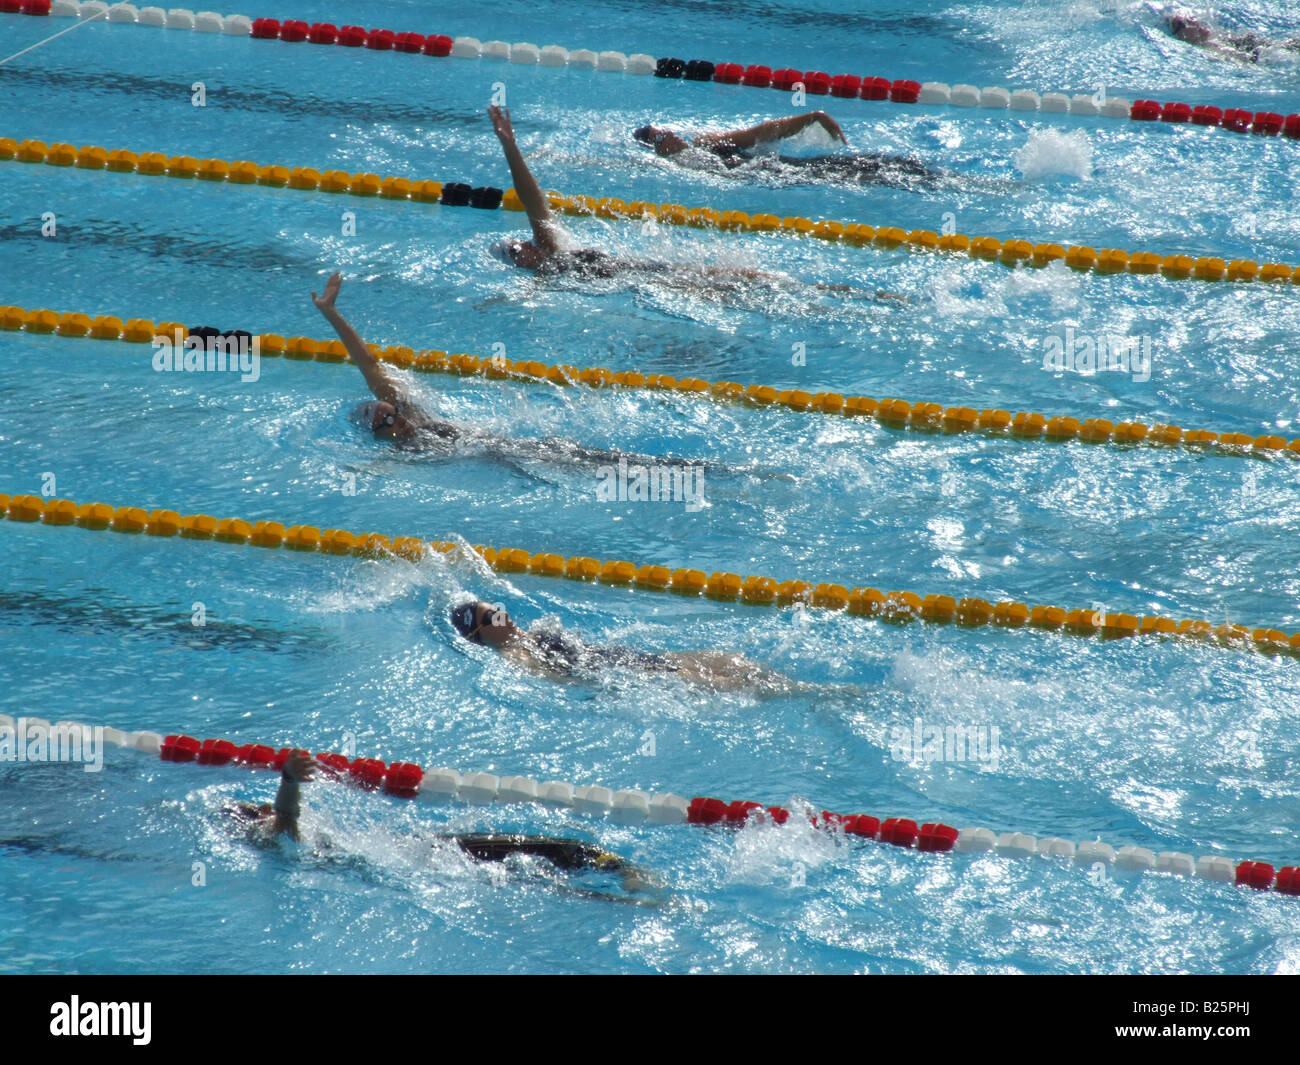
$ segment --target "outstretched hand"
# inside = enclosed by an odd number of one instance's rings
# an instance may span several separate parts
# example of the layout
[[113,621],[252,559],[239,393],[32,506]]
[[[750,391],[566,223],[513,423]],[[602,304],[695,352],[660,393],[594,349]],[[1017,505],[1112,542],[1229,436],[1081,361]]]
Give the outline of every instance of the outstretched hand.
[[846,138],[837,122],[823,110],[816,113],[816,120],[828,134],[846,144],[848,143]]
[[515,137],[509,111],[497,106],[488,107],[488,113],[493,123],[494,129],[498,137],[502,142],[513,141]]
[[332,310],[341,285],[341,273],[335,272],[327,281],[323,294],[319,296],[313,290],[312,295],[313,302],[322,311]]
[[310,754],[305,751],[294,751],[285,762],[282,770],[285,775],[296,781],[307,782],[313,779],[316,768],[316,763]]

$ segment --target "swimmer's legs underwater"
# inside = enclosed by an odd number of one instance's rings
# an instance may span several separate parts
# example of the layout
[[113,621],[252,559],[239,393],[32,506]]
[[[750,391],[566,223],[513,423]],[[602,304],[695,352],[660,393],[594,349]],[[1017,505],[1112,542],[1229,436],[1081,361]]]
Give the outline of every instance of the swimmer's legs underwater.
[[805,171],[818,178],[868,184],[878,184],[904,188],[931,188],[952,179],[953,175],[942,171],[932,170],[918,160],[897,156],[878,154],[831,154],[818,156],[780,156],[779,161],[782,165]]

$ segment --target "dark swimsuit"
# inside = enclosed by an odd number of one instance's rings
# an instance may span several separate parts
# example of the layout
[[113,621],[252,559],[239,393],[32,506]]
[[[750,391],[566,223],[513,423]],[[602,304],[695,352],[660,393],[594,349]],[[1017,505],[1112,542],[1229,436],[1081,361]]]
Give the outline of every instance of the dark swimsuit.
[[621,858],[594,845],[575,840],[550,837],[513,835],[485,835],[456,835],[451,837],[466,854],[477,861],[502,861],[513,853],[541,858],[564,870],[591,868],[611,872],[623,872],[627,865]]
[[556,252],[545,259],[536,267],[535,273],[540,276],[570,275],[588,279],[612,279],[628,271],[651,272],[663,272],[672,268],[670,263],[653,260],[619,258],[597,249],[580,249],[575,251]]
[[558,634],[540,632],[529,634],[530,640],[546,664],[564,674],[592,673],[611,668],[629,668],[652,673],[676,673],[679,668],[664,655],[644,652],[616,646],[606,647],[588,646],[572,638]]

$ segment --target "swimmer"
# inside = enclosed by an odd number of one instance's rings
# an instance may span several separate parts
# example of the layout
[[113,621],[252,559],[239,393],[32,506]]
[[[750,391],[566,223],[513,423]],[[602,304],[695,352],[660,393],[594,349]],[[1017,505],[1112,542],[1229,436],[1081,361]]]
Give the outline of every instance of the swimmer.
[[[515,855],[538,858],[563,871],[591,870],[618,875],[625,890],[635,892],[658,887],[652,876],[617,855],[585,841],[557,837],[510,834],[455,834],[434,834],[427,839],[436,846],[451,843],[474,862],[502,862]],[[228,804],[222,811],[237,821],[251,841],[267,845],[281,835],[300,843],[300,784],[312,781],[320,765],[306,751],[294,751],[285,762],[274,804],[259,804],[243,801]],[[332,847],[328,839],[320,839],[315,842],[324,851]]]
[[819,125],[833,138],[848,146],[847,139],[837,122],[822,110],[768,121],[751,127],[697,136],[690,140],[667,128],[651,125],[641,126],[632,133],[636,140],[652,147],[657,156],[672,157],[691,152],[705,152],[717,158],[729,170],[755,163],[763,163],[784,171],[796,170],[815,179],[881,184],[905,187],[932,184],[945,175],[929,169],[915,159],[883,154],[830,154],[814,156],[758,155],[751,150],[763,144],[791,137],[813,125]]
[[[1218,34],[1212,27],[1191,16],[1171,13],[1162,16],[1170,34],[1181,41],[1247,62],[1258,62],[1262,54],[1274,46],[1274,42],[1250,31],[1237,34]],[[1300,38],[1293,38],[1279,44],[1286,50],[1300,53]]]
[[[375,397],[374,401],[360,404],[354,415],[378,439],[420,449],[449,448],[459,443],[476,445],[500,461],[533,458],[560,464],[610,465],[628,457],[626,453],[585,447],[563,439],[511,439],[487,433],[472,427],[435,418],[422,409],[378,360],[334,305],[343,280],[337,272],[329,278],[322,296],[312,292],[313,302],[332,326]],[[702,465],[675,459],[649,459],[670,465]]]
[[609,669],[623,669],[649,676],[667,676],[719,692],[741,691],[753,694],[776,695],[818,690],[817,686],[797,681],[771,670],[737,652],[680,652],[650,653],[619,646],[593,646],[570,634],[518,629],[505,610],[478,600],[456,606],[449,616],[458,634],[470,642],[493,649],[519,666],[538,675],[558,679],[597,675]]
[[[804,285],[793,279],[755,269],[732,267],[702,267],[659,260],[615,256],[593,248],[570,250],[565,248],[561,231],[552,214],[547,199],[519,151],[508,110],[490,106],[489,113],[511,172],[514,189],[528,217],[532,231],[532,240],[501,240],[492,247],[493,255],[542,277],[567,275],[590,279],[610,279],[626,275],[654,275],[656,280],[689,288],[700,293],[723,290],[744,282],[775,282],[785,286]],[[886,292],[874,292],[845,285],[817,285],[810,287],[842,295],[865,295],[874,299],[906,302],[909,298]]]

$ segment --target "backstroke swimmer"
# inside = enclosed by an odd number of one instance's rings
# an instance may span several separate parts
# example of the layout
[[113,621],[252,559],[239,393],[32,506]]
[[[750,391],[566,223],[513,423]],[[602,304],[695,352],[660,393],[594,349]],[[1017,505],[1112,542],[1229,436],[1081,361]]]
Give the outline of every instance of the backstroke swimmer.
[[1300,38],[1292,38],[1282,42],[1275,42],[1251,31],[1239,33],[1219,33],[1205,23],[1190,15],[1175,13],[1165,13],[1162,18],[1170,34],[1181,41],[1239,60],[1257,63],[1263,54],[1276,46],[1292,52],[1300,52]]
[[670,677],[719,692],[739,692],[770,696],[826,690],[816,685],[798,681],[776,672],[736,652],[707,651],[651,653],[620,646],[590,645],[571,633],[520,629],[502,608],[480,601],[471,601],[452,608],[450,618],[454,628],[466,640],[493,650],[531,673],[555,679],[593,676],[610,669],[622,669],[646,675]]
[[[422,837],[434,848],[453,845],[474,862],[503,862],[514,856],[536,857],[565,872],[590,871],[618,876],[624,890],[630,892],[652,892],[659,886],[651,875],[617,855],[585,841],[557,837],[508,834],[436,833]],[[280,784],[273,804],[259,804],[243,801],[228,803],[222,812],[234,819],[250,842],[266,846],[282,836],[325,853],[333,849],[332,841],[321,836],[303,842],[300,824],[300,784],[315,779],[316,772],[323,767],[305,751],[294,751],[284,763]],[[608,898],[622,898],[595,891],[583,893]]]
[[[489,433],[471,426],[439,419],[424,411],[377,359],[334,305],[343,279],[336,272],[329,278],[322,295],[312,294],[313,302],[336,332],[351,358],[361,371],[376,400],[359,405],[354,415],[380,439],[423,450],[449,449],[460,444],[475,446],[501,462],[515,459],[538,459],[564,465],[612,465],[629,457],[627,453],[585,447],[563,439],[513,439]],[[709,464],[675,459],[653,458],[647,461],[689,468],[701,468]]]
[[761,145],[792,137],[810,126],[818,125],[832,137],[847,146],[848,141],[838,123],[824,111],[812,112],[768,121],[749,127],[722,132],[701,134],[690,139],[668,128],[651,124],[639,127],[632,133],[636,140],[653,148],[656,155],[681,161],[716,161],[729,171],[764,169],[777,173],[814,180],[886,185],[907,188],[932,188],[948,176],[928,168],[918,160],[878,153],[847,153],[800,156],[760,154],[754,150]]
[[884,301],[907,302],[909,298],[892,293],[871,291],[848,285],[818,284],[809,286],[795,279],[755,269],[723,266],[702,266],[651,259],[618,256],[593,248],[569,249],[545,196],[518,149],[508,110],[491,106],[489,113],[511,172],[514,187],[532,228],[532,240],[499,240],[493,247],[493,254],[540,277],[567,275],[587,279],[609,279],[623,276],[650,275],[660,282],[685,288],[702,295],[731,291],[748,283],[759,282],[812,288],[845,296],[863,296]]

